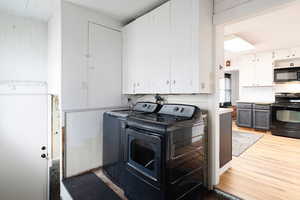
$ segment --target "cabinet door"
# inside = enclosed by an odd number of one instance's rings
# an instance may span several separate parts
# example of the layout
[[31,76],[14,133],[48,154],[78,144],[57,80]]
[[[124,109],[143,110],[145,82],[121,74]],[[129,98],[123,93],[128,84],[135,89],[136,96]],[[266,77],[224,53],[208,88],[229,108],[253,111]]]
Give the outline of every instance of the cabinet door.
[[253,128],[257,129],[268,130],[270,129],[270,119],[271,113],[270,115],[270,110],[253,110]]
[[220,115],[220,168],[222,167],[230,161],[232,160],[232,118],[231,113],[227,113]]
[[291,50],[291,57],[294,58],[299,58],[300,56],[300,47],[296,47],[292,49]]
[[273,60],[272,56],[272,52],[263,52],[265,53],[260,53],[256,55],[256,59],[255,72],[254,76],[255,78],[255,86],[272,86],[273,82],[273,69],[272,64]]
[[90,57],[88,65],[88,107],[92,108],[103,107],[112,107],[121,105],[122,77],[122,41],[121,32],[104,27],[93,23],[89,23],[89,47]]
[[122,73],[123,79],[123,85],[122,83],[123,94],[133,94],[135,93],[134,89],[135,77],[134,75],[135,71],[135,66],[134,62],[135,56],[135,52],[136,50],[134,44],[135,39],[134,24],[132,23],[123,28],[122,32],[123,38],[123,66],[122,64],[123,71],[123,75]]
[[281,50],[277,50],[276,49],[275,54],[274,60],[278,60],[287,59],[291,58],[291,50],[289,49],[279,49]]
[[151,89],[152,93],[170,93],[170,2],[167,2],[155,10],[151,13],[153,17],[153,21],[151,29],[151,37],[149,46],[151,49],[149,56],[151,55],[151,65],[149,69],[151,73],[147,74],[147,77],[150,78],[151,85]]
[[238,108],[237,113],[237,122],[238,126],[244,127],[248,127],[251,128],[252,126],[252,110],[250,109],[246,109]]
[[240,60],[240,84],[243,88],[244,87],[254,86],[255,81],[254,78],[255,67],[256,63],[255,59],[255,55],[244,55],[246,56],[242,56]]
[[198,40],[193,40],[193,31],[194,21],[194,16],[196,17],[197,14],[195,9],[193,9],[193,0],[172,0],[171,3],[171,33],[172,37],[171,48],[172,53],[171,54],[171,92],[174,93],[194,93],[196,90],[196,83],[198,71],[199,66],[197,64],[197,60],[193,53],[192,49],[193,43],[197,43]]
[[151,73],[151,68],[153,63],[152,54],[152,49],[153,44],[152,37],[152,32],[153,17],[152,13],[149,13],[137,19],[134,24],[135,28],[134,28],[136,33],[135,36],[135,43],[136,47],[135,56],[134,61],[135,59],[135,71],[134,75],[135,83],[135,93],[140,94],[144,94],[151,93],[151,76],[148,74]]

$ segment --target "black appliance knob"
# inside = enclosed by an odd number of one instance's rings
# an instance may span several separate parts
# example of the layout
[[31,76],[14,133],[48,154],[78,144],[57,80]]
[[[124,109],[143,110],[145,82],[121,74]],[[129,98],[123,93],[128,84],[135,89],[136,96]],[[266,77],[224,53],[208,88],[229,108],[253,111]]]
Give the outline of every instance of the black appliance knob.
[[174,110],[175,112],[179,111],[179,107],[175,107]]
[[143,104],[143,107],[146,108],[147,106],[147,104]]
[[46,158],[46,154],[42,154],[41,157],[42,158]]
[[181,108],[180,112],[182,112],[180,113],[184,112],[184,108]]
[[46,146],[42,146],[41,149],[42,150],[46,150]]

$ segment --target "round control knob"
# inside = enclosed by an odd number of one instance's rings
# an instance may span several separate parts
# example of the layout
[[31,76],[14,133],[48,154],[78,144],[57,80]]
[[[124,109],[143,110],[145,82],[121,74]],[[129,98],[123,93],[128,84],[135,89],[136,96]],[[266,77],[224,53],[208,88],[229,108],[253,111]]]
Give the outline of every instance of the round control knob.
[[146,108],[147,106],[147,104],[143,104],[143,107]]
[[184,112],[184,108],[181,108],[180,111],[181,113]]
[[42,154],[41,157],[42,158],[46,158],[46,154]]
[[175,112],[179,111],[179,107],[175,107],[174,110]]

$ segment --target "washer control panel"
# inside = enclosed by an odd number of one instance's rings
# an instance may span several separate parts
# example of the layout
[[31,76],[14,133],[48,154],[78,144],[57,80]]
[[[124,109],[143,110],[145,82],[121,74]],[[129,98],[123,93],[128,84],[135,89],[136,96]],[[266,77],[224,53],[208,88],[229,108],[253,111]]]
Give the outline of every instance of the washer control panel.
[[146,112],[151,113],[156,111],[159,105],[155,103],[147,102],[139,102],[134,106],[133,110],[135,111]]
[[196,109],[196,107],[194,106],[189,105],[171,104],[166,104],[162,106],[162,107],[158,113],[161,114],[165,114],[177,116],[183,117],[187,117],[189,118],[193,116]]

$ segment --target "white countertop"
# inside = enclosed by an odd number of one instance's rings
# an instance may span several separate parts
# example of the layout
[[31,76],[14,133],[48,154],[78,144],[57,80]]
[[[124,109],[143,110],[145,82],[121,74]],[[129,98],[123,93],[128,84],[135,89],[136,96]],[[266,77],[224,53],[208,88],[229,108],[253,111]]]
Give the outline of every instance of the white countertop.
[[233,109],[231,108],[219,108],[218,112],[219,114],[219,115],[227,113],[229,113],[233,112]]
[[247,103],[262,104],[271,104],[275,102],[273,101],[260,101],[246,100],[238,100],[235,102],[240,103]]

